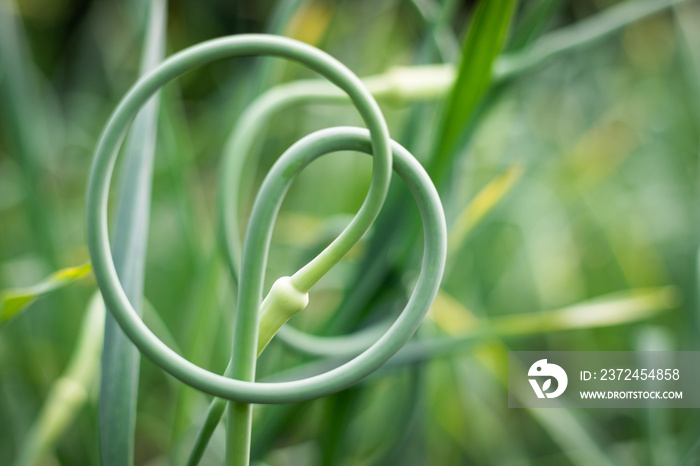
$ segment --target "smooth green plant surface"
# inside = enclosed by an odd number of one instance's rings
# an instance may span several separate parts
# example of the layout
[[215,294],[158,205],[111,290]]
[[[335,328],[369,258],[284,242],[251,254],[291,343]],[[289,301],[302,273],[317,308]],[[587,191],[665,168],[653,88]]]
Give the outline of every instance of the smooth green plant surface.
[[[146,248],[154,161],[156,146],[156,130],[158,122],[159,96],[155,95],[135,117],[132,130],[127,136],[123,181],[120,191],[116,214],[112,252],[115,263],[115,269],[126,295],[139,315],[142,311]],[[106,318],[100,387],[100,458],[104,466],[129,465],[133,456],[140,359],[138,352],[122,332],[110,313]],[[143,50],[140,66],[140,73],[150,72],[161,61],[165,52],[167,0],[156,0],[136,8],[134,14],[143,14]]]
[[[1,0],[0,19],[0,293],[22,307],[0,326],[0,418],[12,420],[0,428],[0,464],[218,464],[228,461],[285,464],[652,464],[697,464],[698,420],[686,410],[508,410],[505,405],[507,350],[696,349],[698,115],[697,2],[669,0],[538,0],[479,2],[469,8],[453,0],[381,0],[377,2],[259,2],[253,10],[228,4],[113,1],[88,3]],[[293,37],[324,50],[351,68],[380,106],[393,138],[417,157],[440,192],[446,213],[447,263],[436,299],[415,336],[368,376],[344,390],[310,401],[254,406],[205,394],[170,376],[121,337],[115,364],[99,360],[103,309],[92,280],[44,280],[55,272],[89,260],[83,234],[86,172],[103,125],[129,87],[168,54],[211,38],[254,31]],[[241,290],[243,245],[259,188],[269,172],[299,156],[286,148],[331,137],[361,152],[373,152],[367,133],[355,127],[316,132],[321,127],[365,124],[343,90],[287,61],[255,57],[220,61],[189,72],[161,88],[161,99],[128,126],[110,194],[112,256],[133,310],[143,309],[143,324],[177,354],[214,374],[231,374],[231,344],[245,345],[259,387],[329,376],[382,339],[408,303],[421,269],[421,218],[410,193],[399,180],[377,190],[371,159],[334,154],[303,167],[275,215],[258,299],[260,323],[244,342],[232,338]],[[308,274],[297,287],[291,279],[341,234],[365,201],[368,189],[387,201],[378,216]],[[239,405],[241,430],[219,425],[227,406]],[[404,149],[390,140],[396,165]],[[122,332],[112,319],[107,335]]]
[[[127,334],[142,352],[178,378],[199,389],[234,401],[229,407],[227,463],[248,464],[252,413],[250,403],[276,403],[298,401],[329,394],[363,378],[382,364],[410,338],[430,306],[439,286],[446,254],[446,235],[441,205],[428,177],[400,146],[392,148],[403,157],[396,165],[397,171],[406,179],[417,200],[424,219],[425,257],[413,299],[407,304],[405,313],[378,343],[355,361],[316,378],[270,386],[245,383],[254,380],[259,326],[265,345],[290,317],[304,308],[308,302],[307,292],[364,234],[378,214],[388,189],[388,167],[392,164],[386,148],[387,129],[376,104],[356,78],[335,61],[304,44],[277,37],[251,35],[212,41],[175,55],[137,84],[117,108],[106,128],[97,150],[89,184],[87,214],[88,240],[97,280],[108,307]],[[272,54],[296,60],[320,72],[347,91],[368,123],[372,147],[362,146],[360,136],[344,131],[316,133],[293,146],[272,169],[262,187],[252,212],[243,249],[233,353],[229,378],[213,374],[190,363],[165,346],[142,323],[120,284],[110,250],[106,217],[110,177],[121,136],[134,113],[160,86],[191,68],[224,57],[251,54]],[[276,281],[266,299],[262,303],[262,290],[267,256],[276,214],[292,180],[304,166],[325,153],[353,149],[374,154],[373,181],[364,204],[352,222],[323,252],[292,276]]]

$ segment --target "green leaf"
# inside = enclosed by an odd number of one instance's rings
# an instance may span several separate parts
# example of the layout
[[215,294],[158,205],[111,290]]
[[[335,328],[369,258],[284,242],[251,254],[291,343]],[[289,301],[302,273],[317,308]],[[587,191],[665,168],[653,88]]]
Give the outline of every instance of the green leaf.
[[553,379],[547,379],[544,383],[542,387],[542,390],[543,392],[548,390],[551,385],[551,380]]
[[[125,292],[137,312],[141,311],[144,277],[146,244],[148,232],[152,178],[156,139],[159,99],[157,94],[143,107],[134,120],[126,145],[123,183],[119,197],[112,249],[116,269]],[[120,466],[133,464],[134,444],[140,356],[137,350],[111,315],[107,315],[105,323],[99,407],[99,431],[101,463],[105,466]],[[144,47],[141,66],[142,74],[156,67],[162,59],[165,46],[165,32],[167,5],[165,0],[146,3],[135,3],[134,18],[147,18]]]
[[441,128],[430,171],[431,175],[439,182],[449,167],[452,153],[463,136],[468,123],[489,88],[491,81],[493,64],[503,46],[511,21],[517,0],[484,0],[479,3],[468,31],[463,47],[461,61],[456,80],[446,104],[446,109],[443,115]]
[[0,294],[0,325],[26,309],[41,296],[52,291],[69,285],[85,277],[91,270],[91,264],[87,263],[80,266],[65,268],[54,273],[45,280],[31,287],[3,290]]

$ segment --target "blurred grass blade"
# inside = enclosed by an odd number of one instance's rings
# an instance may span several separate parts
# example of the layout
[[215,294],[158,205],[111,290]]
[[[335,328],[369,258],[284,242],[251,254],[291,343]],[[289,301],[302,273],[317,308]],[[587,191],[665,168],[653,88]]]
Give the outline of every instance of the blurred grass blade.
[[[52,197],[47,191],[47,183],[43,182],[41,171],[44,167],[50,152],[47,116],[51,109],[47,102],[46,96],[42,95],[41,82],[37,68],[34,64],[21,23],[16,13],[17,8],[12,0],[1,0],[0,5],[0,115],[2,119],[2,126],[6,126],[8,138],[22,173],[21,181],[24,190],[31,230],[31,235],[35,236],[36,248],[51,269],[58,267],[53,236],[54,227],[58,223],[53,220]],[[61,122],[55,119],[51,123],[57,125]]]
[[525,316],[516,315],[493,319],[490,325],[494,332],[500,335],[513,335],[619,325],[649,318],[661,312],[676,307],[680,301],[677,289],[671,286],[664,287],[641,289],[635,289],[611,294],[562,309],[543,312]]
[[431,163],[431,176],[439,183],[449,167],[452,152],[464,134],[465,128],[488,89],[491,80],[493,63],[501,50],[517,3],[517,0],[491,0],[479,2],[477,6],[463,46],[461,61],[455,82],[446,104],[446,108],[442,118],[437,144]]
[[31,287],[20,288],[4,290],[0,292],[0,325],[23,311],[33,303],[41,296],[62,287],[67,286],[85,277],[91,270],[91,264],[89,263],[80,266],[65,268],[54,273],[45,280]]
[[545,30],[547,25],[559,8],[565,4],[564,0],[537,0],[523,13],[517,24],[514,28],[508,43],[508,50],[512,52],[523,48],[530,44],[540,37]]
[[[700,29],[696,26],[700,20],[700,8],[697,4],[674,9],[674,15],[679,27],[679,34],[682,39],[680,43],[680,54],[684,68],[686,79],[690,92],[689,101],[692,105],[696,131],[700,135],[700,48]],[[698,322],[700,315],[700,247],[695,254],[694,273],[695,294],[694,319],[696,332],[700,330]],[[689,454],[699,445],[700,441],[693,440],[694,442]],[[696,180],[700,180],[700,166],[695,172]],[[700,149],[697,154],[700,155]],[[689,460],[686,464],[690,464]]]
[[534,334],[579,329],[619,325],[649,318],[663,311],[671,309],[679,304],[680,300],[678,290],[671,286],[635,289],[608,294],[559,309],[532,313],[498,316],[487,319],[477,319],[455,299],[445,292],[440,291],[429,315],[443,331],[458,338],[461,334],[466,337],[475,333],[483,333],[499,337]]
[[630,24],[668,8],[674,5],[690,1],[691,0],[629,0],[611,7],[599,14],[570,26],[546,35],[529,47],[524,48],[521,52],[508,53],[499,58],[497,65],[494,70],[499,79],[504,79],[527,70],[553,57],[580,47],[588,45],[624,28]]
[[15,464],[17,466],[30,466],[38,463],[44,454],[48,453],[70,425],[87,399],[89,391],[96,379],[99,367],[100,352],[102,347],[105,310],[101,295],[97,292],[92,296],[85,314],[75,348],[66,370],[53,384],[35,421],[25,439]]
[[678,306],[680,302],[679,290],[672,286],[627,290],[602,296],[560,309],[525,314],[500,316],[487,319],[478,319],[458,301],[445,292],[441,290],[427,316],[448,336],[437,337],[407,344],[387,363],[387,368],[427,359],[441,355],[448,355],[471,347],[482,342],[505,337],[534,335],[552,332],[622,325],[648,319]]
[[520,179],[524,171],[522,166],[514,164],[493,180],[484,187],[465,208],[458,216],[455,222],[449,232],[448,239],[448,252],[453,253],[459,250],[469,232],[490,212],[502,201]]
[[[140,313],[142,302],[146,244],[148,233],[153,164],[157,131],[158,96],[154,96],[136,117],[127,141],[123,183],[119,196],[113,244],[113,252],[116,269],[123,287],[134,308]],[[101,462],[104,466],[133,465],[134,437],[139,369],[139,353],[123,333],[114,319],[109,314],[106,319],[99,408],[99,433]],[[154,68],[162,60],[165,44],[166,0],[156,0],[137,6],[137,10],[150,8],[149,18],[141,66],[142,74]]]
[[442,4],[431,0],[411,0],[410,2],[421,17],[428,31],[426,35],[428,40],[424,39],[423,50],[428,43],[434,49],[434,53],[439,56],[441,62],[452,62],[460,53],[458,40],[456,36],[449,26],[449,19],[453,17],[458,3],[454,0],[443,1]]

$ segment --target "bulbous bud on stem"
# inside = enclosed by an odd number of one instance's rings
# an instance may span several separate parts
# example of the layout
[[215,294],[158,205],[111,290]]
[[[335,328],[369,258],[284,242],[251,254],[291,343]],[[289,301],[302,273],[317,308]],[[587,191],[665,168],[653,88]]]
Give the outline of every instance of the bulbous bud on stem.
[[262,352],[275,334],[288,320],[307,306],[309,301],[309,297],[308,293],[298,290],[295,286],[291,277],[281,277],[276,280],[268,294],[261,304],[261,317],[259,329],[258,348],[258,355]]

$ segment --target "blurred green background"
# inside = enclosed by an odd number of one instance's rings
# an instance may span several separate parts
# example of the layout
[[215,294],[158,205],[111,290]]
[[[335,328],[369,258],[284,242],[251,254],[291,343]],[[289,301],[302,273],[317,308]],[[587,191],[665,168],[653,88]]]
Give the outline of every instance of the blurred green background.
[[[238,2],[172,2],[167,7],[166,56],[211,37],[267,31],[302,40],[332,54],[362,78],[429,64],[451,63],[458,76],[454,90],[437,83],[434,97],[379,99],[393,138],[407,147],[428,169],[441,194],[450,230],[450,254],[442,291],[416,338],[454,342],[445,350],[426,350],[380,371],[357,386],[327,398],[291,406],[257,407],[253,430],[253,459],[271,465],[329,464],[484,465],[700,464],[700,418],[695,409],[508,410],[506,384],[507,350],[700,350],[698,303],[698,157],[700,153],[700,4],[685,1],[664,9],[668,1],[560,0],[503,1],[503,37],[487,23],[477,31],[480,3],[445,0],[313,0]],[[138,1],[0,0],[0,287],[5,297],[41,282],[53,272],[89,261],[84,232],[85,189],[92,153],[110,113],[138,77],[148,10]],[[216,248],[215,190],[222,150],[239,114],[266,89],[286,81],[317,77],[294,64],[272,59],[247,58],[223,61],[189,73],[163,90],[159,115],[144,293],[154,311],[146,311],[146,321],[167,343],[201,366],[222,373],[229,358],[235,291]],[[312,291],[310,307],[290,323],[315,334],[344,335],[396,314],[405,302],[421,264],[417,216],[398,177],[383,213],[368,237]],[[50,393],[74,353],[95,280],[91,276],[43,296],[14,318],[0,322],[0,464],[14,464]],[[292,273],[328,243],[362,203],[371,177],[371,158],[338,153],[305,169],[284,202],[270,253],[268,280]],[[142,358],[135,435],[135,464],[183,464],[211,398],[184,386]],[[255,189],[275,159],[294,141],[320,127],[363,124],[351,106],[310,104],[279,112],[257,136],[255,165],[246,168],[246,213]],[[35,464],[56,465],[98,464],[98,374],[91,373],[69,419]],[[319,359],[293,351],[276,339],[260,360],[260,378]],[[546,41],[565,48],[511,73],[502,71]],[[219,464],[223,455],[223,433],[216,432],[203,463]],[[630,13],[650,5],[662,10],[639,18]],[[115,204],[123,181],[118,165],[113,189]],[[621,26],[604,35],[599,28],[617,19]],[[567,37],[587,39],[568,47]]]

